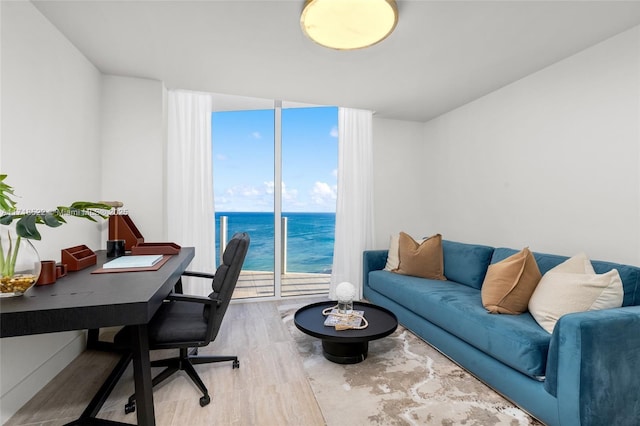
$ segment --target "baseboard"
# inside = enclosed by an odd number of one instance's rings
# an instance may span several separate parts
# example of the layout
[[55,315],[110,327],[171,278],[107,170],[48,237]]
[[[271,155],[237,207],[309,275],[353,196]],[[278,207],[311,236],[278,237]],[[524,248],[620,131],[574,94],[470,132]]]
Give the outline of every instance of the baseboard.
[[43,363],[30,373],[27,377],[4,394],[0,400],[0,424],[4,424],[8,420],[25,404],[38,392],[58,374],[85,349],[86,343],[86,332],[80,330],[69,342],[69,343],[53,354]]

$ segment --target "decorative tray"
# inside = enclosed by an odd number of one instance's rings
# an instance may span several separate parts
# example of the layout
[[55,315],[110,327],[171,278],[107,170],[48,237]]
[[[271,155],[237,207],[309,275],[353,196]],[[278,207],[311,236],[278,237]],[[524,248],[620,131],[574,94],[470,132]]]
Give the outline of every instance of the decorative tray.
[[131,247],[131,255],[149,255],[153,254],[174,255],[179,253],[181,248],[182,247],[177,244],[169,242],[160,242],[156,243],[140,243],[135,246]]

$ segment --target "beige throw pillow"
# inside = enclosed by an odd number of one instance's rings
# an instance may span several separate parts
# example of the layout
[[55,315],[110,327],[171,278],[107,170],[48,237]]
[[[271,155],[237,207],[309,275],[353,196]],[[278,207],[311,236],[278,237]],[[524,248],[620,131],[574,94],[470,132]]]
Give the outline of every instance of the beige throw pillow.
[[[618,271],[614,269],[604,274],[595,274],[591,263],[584,254],[579,254],[550,270],[544,275],[529,302],[529,311],[542,328],[551,333],[560,317],[569,313],[603,309],[616,308],[622,306],[624,294],[622,283]],[[580,264],[585,265],[581,268],[575,266]]]
[[526,312],[529,300],[541,278],[541,274],[534,257],[527,247],[519,252],[501,261],[489,266],[481,290],[482,304],[490,313],[513,314],[518,314]]
[[399,234],[392,234],[390,237],[389,249],[386,264],[384,270],[391,271],[398,268],[399,264]]
[[416,242],[412,237],[402,231],[399,235],[399,266],[392,271],[402,274],[425,278],[440,280],[446,280],[444,273],[444,266],[442,248],[442,238],[440,234],[436,234],[420,243]]
[[595,274],[595,271],[589,259],[585,253],[580,253],[568,259],[562,263],[547,271],[547,275],[550,272],[555,272],[587,274]]

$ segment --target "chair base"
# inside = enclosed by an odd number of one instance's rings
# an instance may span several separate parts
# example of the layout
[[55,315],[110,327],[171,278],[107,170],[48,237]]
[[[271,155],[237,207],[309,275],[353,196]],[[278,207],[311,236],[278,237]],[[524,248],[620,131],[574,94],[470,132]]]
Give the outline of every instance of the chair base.
[[[153,388],[164,381],[178,371],[185,371],[190,378],[203,394],[199,401],[200,406],[204,407],[210,403],[210,398],[208,390],[194,368],[195,365],[210,363],[232,361],[232,368],[235,369],[241,367],[237,356],[205,356],[197,355],[198,351],[196,347],[189,353],[187,348],[181,348],[180,353],[178,357],[153,361],[151,363],[151,367],[167,367],[151,380]],[[125,406],[125,415],[135,411],[135,393],[129,397],[128,402]]]

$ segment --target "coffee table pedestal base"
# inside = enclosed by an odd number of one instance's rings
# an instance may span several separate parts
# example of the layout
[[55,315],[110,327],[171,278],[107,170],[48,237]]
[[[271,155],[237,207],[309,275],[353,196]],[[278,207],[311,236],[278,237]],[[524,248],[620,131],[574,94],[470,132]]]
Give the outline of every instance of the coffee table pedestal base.
[[344,364],[353,364],[361,362],[366,359],[368,352],[368,342],[348,343],[340,343],[323,340],[322,342],[323,350],[323,354],[325,358],[335,363]]

